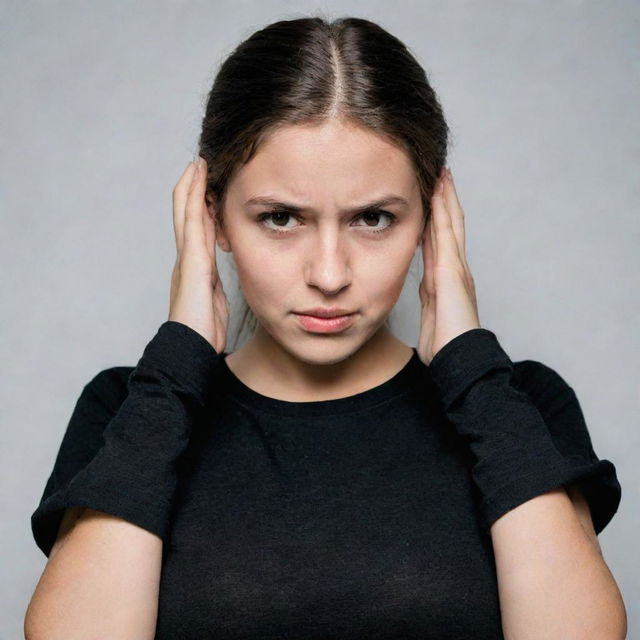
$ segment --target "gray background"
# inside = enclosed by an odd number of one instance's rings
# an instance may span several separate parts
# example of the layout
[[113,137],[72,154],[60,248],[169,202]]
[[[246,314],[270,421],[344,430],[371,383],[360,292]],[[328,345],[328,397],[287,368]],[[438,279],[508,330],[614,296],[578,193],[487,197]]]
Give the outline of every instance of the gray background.
[[[574,388],[581,402],[597,454],[615,463],[624,493],[619,511],[599,538],[606,560],[623,592],[629,616],[629,638],[640,634],[637,549],[632,541],[640,528],[638,488],[639,343],[638,260],[640,5],[636,2],[372,2],[297,2],[294,12],[286,2],[3,2],[1,8],[1,242],[3,304],[0,352],[4,366],[1,394],[2,551],[0,637],[21,638],[24,612],[46,560],[31,538],[30,515],[37,506],[74,403],[83,385],[103,367],[135,364],[146,344],[167,316],[170,274],[175,256],[170,191],[193,154],[205,98],[219,63],[240,41],[270,22],[320,10],[330,18],[349,14],[375,20],[405,42],[424,65],[441,100],[453,133],[450,162],[466,216],[468,260],[477,285],[481,323],[495,332],[513,360],[535,358],[556,369]],[[417,261],[395,315],[398,336],[415,345],[418,333],[417,273],[421,266]],[[227,293],[233,302],[236,283],[223,255],[220,265]]]

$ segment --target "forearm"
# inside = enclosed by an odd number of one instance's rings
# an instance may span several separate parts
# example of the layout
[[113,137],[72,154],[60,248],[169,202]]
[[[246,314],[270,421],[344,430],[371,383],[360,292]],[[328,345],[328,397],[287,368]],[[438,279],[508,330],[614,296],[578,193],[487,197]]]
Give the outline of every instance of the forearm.
[[[478,514],[480,527],[492,538],[505,637],[511,640],[624,638],[626,622],[621,595],[599,549],[589,514],[589,532],[585,526],[565,488],[575,485],[584,487],[594,505],[602,505],[605,499],[614,502],[620,495],[613,464],[590,456],[587,442],[565,454],[558,447],[545,420],[529,396],[511,383],[515,367],[490,331],[477,329],[461,335],[446,345],[434,356],[430,368],[445,413],[458,432],[467,442],[475,458],[471,473],[480,495]],[[555,430],[580,432],[582,418],[574,392],[563,382],[548,377],[545,402],[547,419],[554,420]],[[603,511],[595,512],[597,531],[603,527]]]
[[[32,520],[39,544],[49,559],[25,616],[25,632],[29,640],[65,638],[103,638],[110,640],[153,638],[157,614],[163,543],[169,539],[174,495],[178,485],[178,462],[189,443],[193,426],[205,402],[217,363],[217,355],[205,339],[183,325],[167,322],[162,325],[128,379],[128,393],[103,428],[102,445],[91,459],[71,477],[62,481],[40,505]],[[71,421],[76,430],[92,417],[91,407],[102,404],[102,398],[91,383],[84,388]],[[63,509],[64,515],[52,547],[53,525]],[[74,511],[87,506],[77,520],[73,521]]]
[[579,520],[573,505],[564,489],[556,489],[531,499],[505,514],[494,522],[490,530],[495,556],[503,631],[506,640],[540,640],[544,639],[581,640],[620,640],[626,638],[626,615],[623,601],[617,585],[598,548],[586,533]]
[[84,638],[103,638],[123,640],[151,640],[155,633],[161,565],[162,541],[159,537],[123,519],[90,509],[86,509],[51,555],[35,590],[25,616],[25,637],[29,640],[72,640]]

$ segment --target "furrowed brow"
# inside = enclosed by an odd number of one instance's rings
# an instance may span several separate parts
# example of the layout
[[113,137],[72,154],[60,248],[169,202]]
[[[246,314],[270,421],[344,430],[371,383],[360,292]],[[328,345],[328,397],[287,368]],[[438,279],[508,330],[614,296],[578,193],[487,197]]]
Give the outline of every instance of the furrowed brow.
[[[307,210],[313,210],[302,206],[265,196],[261,197],[259,196],[248,199],[245,203],[245,206],[260,205],[278,209],[293,213],[301,213]],[[351,209],[344,210],[342,213],[359,213],[384,207],[393,204],[397,204],[407,208],[410,205],[406,199],[396,195],[387,195]]]

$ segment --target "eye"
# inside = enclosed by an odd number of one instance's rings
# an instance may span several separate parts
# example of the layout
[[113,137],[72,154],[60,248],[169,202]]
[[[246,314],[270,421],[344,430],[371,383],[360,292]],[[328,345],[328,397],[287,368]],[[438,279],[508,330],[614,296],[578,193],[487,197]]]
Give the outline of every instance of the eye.
[[[365,225],[354,225],[371,229],[371,233],[382,233],[388,230],[397,220],[397,216],[386,211],[380,210],[372,210],[360,214],[353,219],[361,219],[365,221]],[[277,233],[288,233],[293,227],[286,227],[279,222],[286,222],[286,218],[299,218],[298,216],[283,210],[275,210],[258,215],[258,223],[264,226],[270,231]],[[375,222],[382,216],[388,217],[389,222],[385,226],[374,228],[375,225],[368,224],[372,221]],[[269,226],[265,223],[267,219],[272,219],[277,228]]]
[[[287,231],[281,231],[279,229],[283,229],[284,229],[283,225],[279,224],[284,219],[293,217],[292,214],[286,211],[274,210],[273,211],[261,214],[258,218],[259,223],[267,227],[268,230],[273,231],[277,233],[287,233]],[[264,221],[270,218],[275,219],[277,222],[276,226],[279,228],[275,229],[266,225]]]
[[[355,218],[361,218],[364,220],[371,220],[370,216],[376,217],[385,216],[389,219],[389,223],[384,227],[372,229],[373,233],[380,233],[385,231],[391,227],[396,221],[396,216],[388,212],[380,210],[372,210],[359,215]],[[364,226],[371,228],[371,225],[367,224]]]

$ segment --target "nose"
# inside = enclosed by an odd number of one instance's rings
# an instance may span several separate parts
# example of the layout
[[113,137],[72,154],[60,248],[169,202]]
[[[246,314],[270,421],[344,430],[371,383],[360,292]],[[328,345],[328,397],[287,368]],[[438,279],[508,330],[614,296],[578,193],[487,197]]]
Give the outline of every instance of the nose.
[[352,277],[349,254],[347,245],[348,241],[341,237],[336,229],[325,229],[325,233],[320,233],[313,239],[314,245],[308,252],[308,257],[305,264],[305,278],[308,285],[318,287],[325,295],[335,295],[350,284]]

